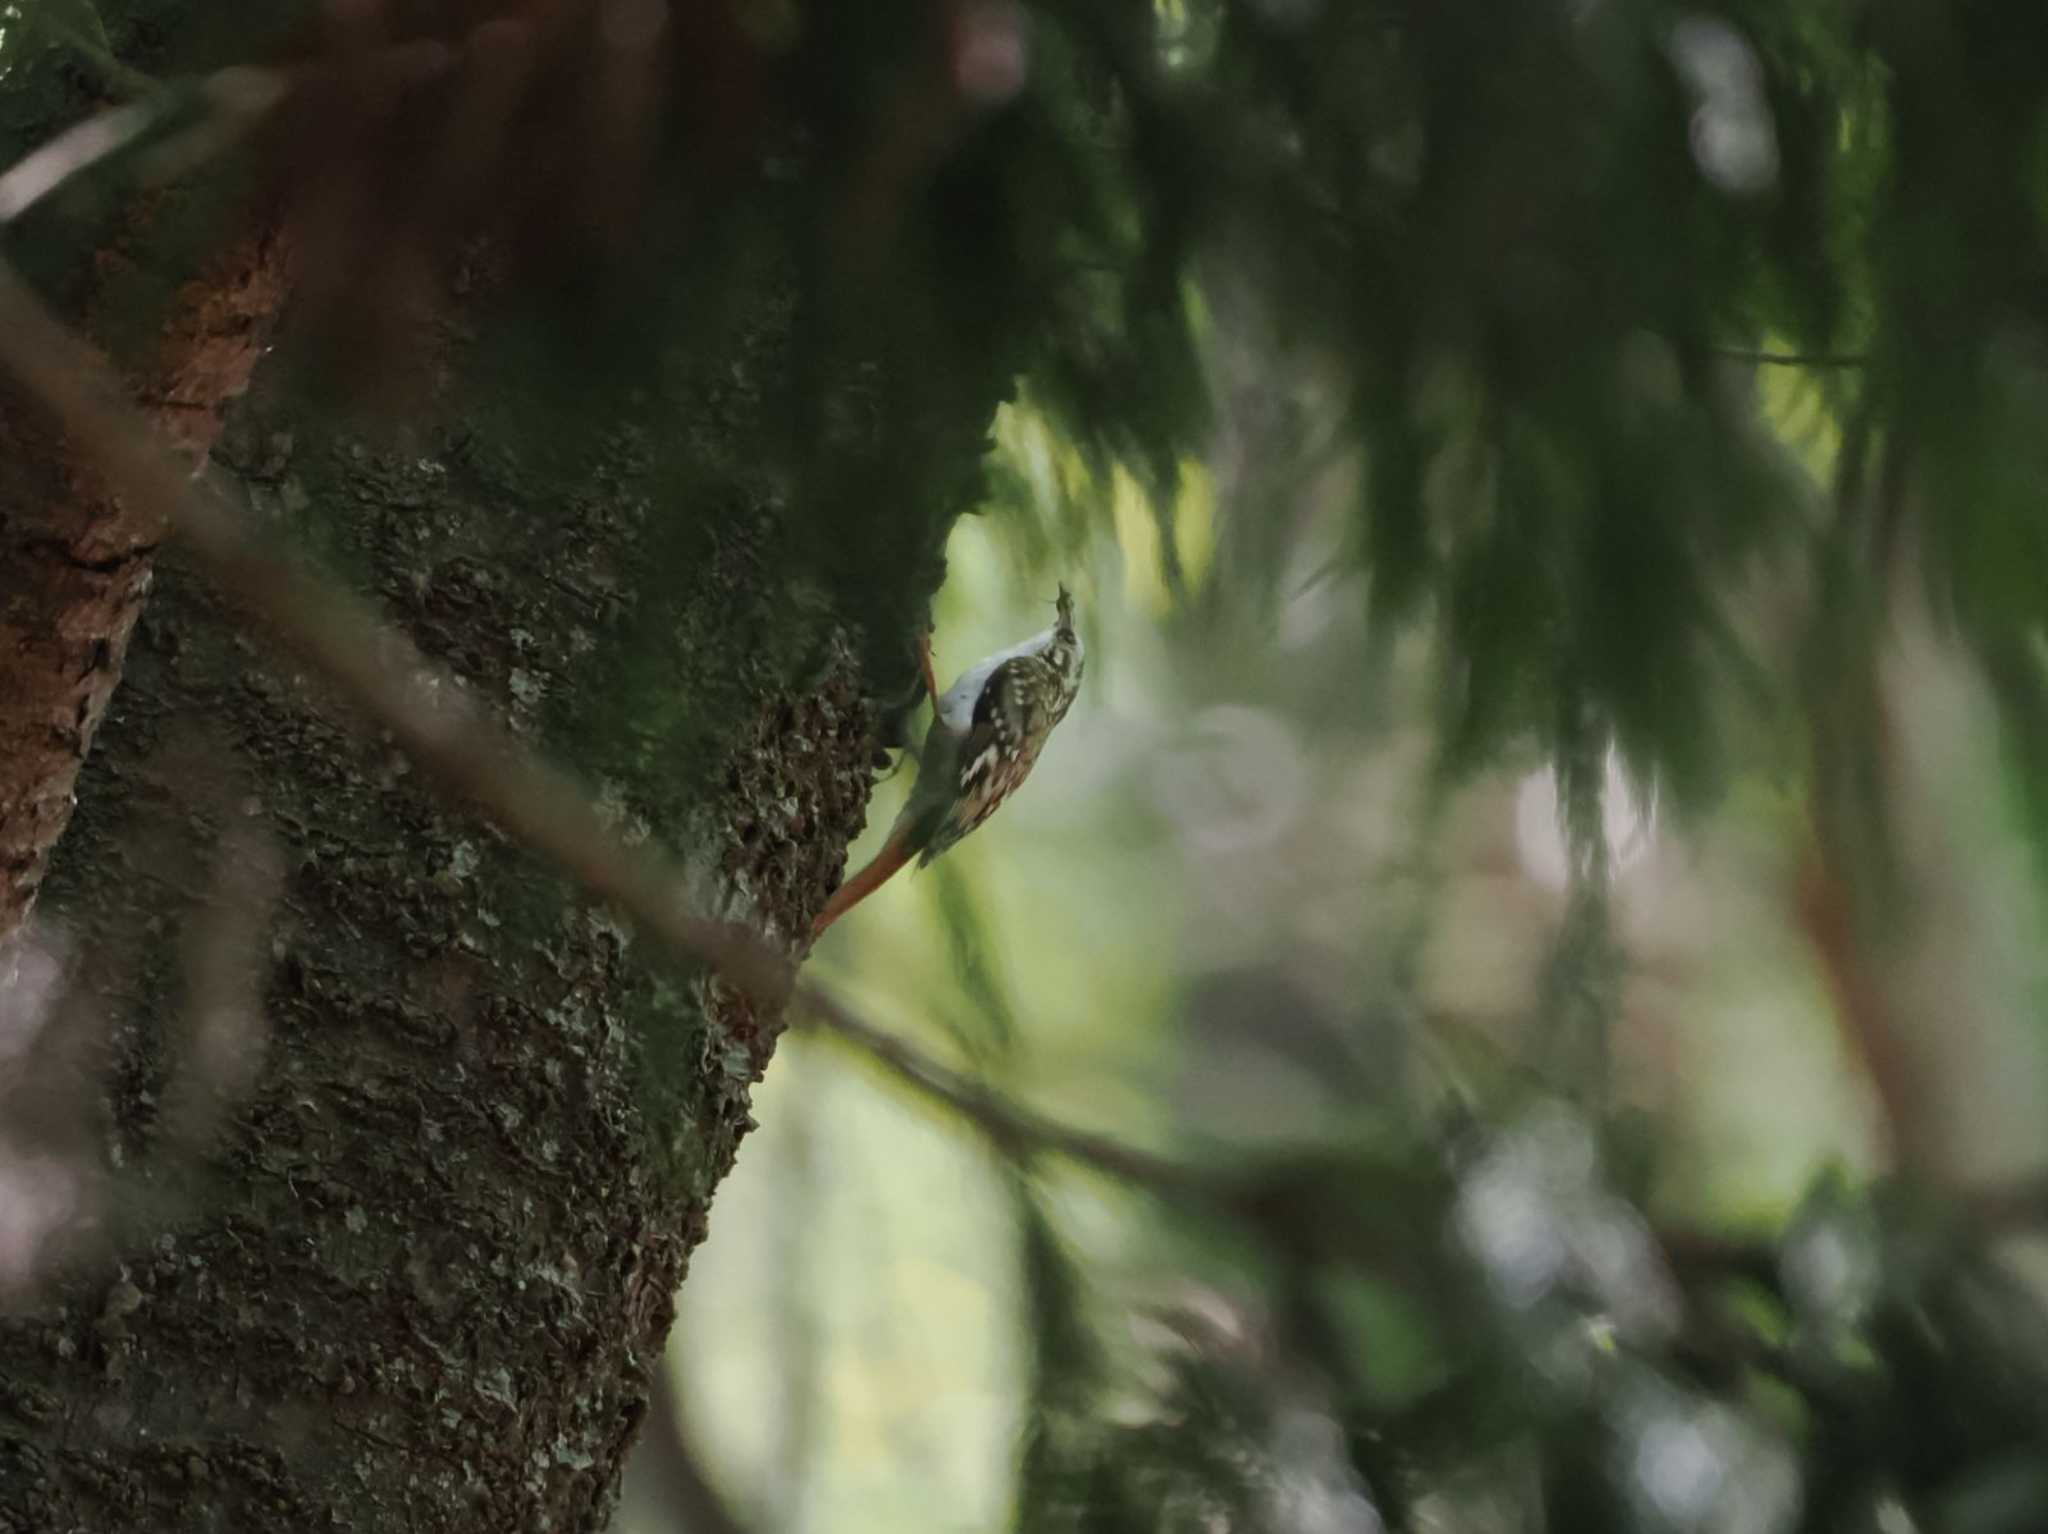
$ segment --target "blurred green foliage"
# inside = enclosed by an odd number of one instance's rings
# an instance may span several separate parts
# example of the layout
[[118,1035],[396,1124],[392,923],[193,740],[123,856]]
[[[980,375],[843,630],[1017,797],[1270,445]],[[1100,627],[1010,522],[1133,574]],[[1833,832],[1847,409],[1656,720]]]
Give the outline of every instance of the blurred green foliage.
[[[1007,1101],[1165,1157],[1187,1180],[1122,1175],[853,1070],[860,1059],[804,1034],[787,1040],[760,1101],[761,1120],[684,1295],[680,1369],[703,1451],[761,1528],[1370,1529],[2031,1527],[2043,1507],[2025,1471],[2043,1447],[2037,1392],[2048,1366],[2034,1281],[2004,1268],[2014,1216],[1884,1179],[1808,958],[1768,930],[1785,912],[1770,869],[1785,813],[1778,798],[1753,793],[1685,837],[1734,868],[1679,870],[1668,851],[1614,877],[1605,920],[1558,895],[1532,916],[1474,919],[1469,893],[1499,880],[1441,824],[1401,827],[1382,858],[1360,858],[1346,821],[1373,810],[1341,785],[1391,747],[1382,719],[1276,711],[1316,778],[1295,827],[1230,853],[1203,852],[1216,820],[1160,797],[1163,767],[1208,745],[1184,719],[1217,690],[1116,588],[1157,578],[1129,548],[1094,563],[1098,616],[1133,698],[1099,677],[1026,795],[945,865],[875,896],[818,959],[834,989]],[[1676,900],[1705,968],[1678,977],[1680,1056],[1659,1069],[1673,1095],[1651,1112],[1623,1087],[1594,1094],[1568,1059],[1544,1068],[1542,996],[1647,962],[1630,913]],[[1032,620],[999,543],[971,524],[954,541],[940,655]],[[1452,971],[1485,964],[1531,923],[1540,949],[1504,981],[1507,1046],[1471,1039],[1454,984],[1422,963],[1372,964],[1426,931]],[[1626,1032],[1643,1007],[1612,980],[1589,985],[1591,1026]],[[1451,796],[1450,821],[1485,821],[1499,809],[1483,782]],[[1297,839],[1316,842],[1354,905],[1327,912],[1316,859]],[[1424,667],[1393,717],[1430,719],[1434,668]],[[1391,877],[1419,834],[1435,876],[1412,888]],[[1995,815],[1964,833],[1967,861],[2012,829]],[[1141,742],[1108,770],[1088,758],[1120,732]],[[1358,653],[1363,632],[1342,625],[1313,646]],[[1279,885],[1216,887],[1263,863]],[[1272,684],[1289,661],[1269,654],[1245,685]],[[810,1450],[800,1466],[785,1451],[799,1415]],[[790,1477],[810,1490],[789,1515]]]
[[[925,1043],[1006,1094],[1165,1148],[1203,1185],[1107,1190],[997,1133],[1012,1170],[963,1197],[1015,1199],[1016,1388],[1027,1394],[1010,1519],[1017,1529],[2027,1530],[2048,1521],[2048,1365],[2038,1291],[2007,1264],[2038,1204],[1928,1191],[1950,1169],[1907,1165],[1895,1180],[1839,1096],[1860,1021],[1806,948],[1795,893],[1809,835],[1838,880],[1869,971],[1907,1013],[1930,998],[1886,967],[1888,943],[1977,963],[1985,929],[1936,915],[1956,868],[2040,824],[2043,479],[2036,446],[2048,205],[2036,162],[2048,137],[2048,20],[1989,4],[1187,4],[1022,7],[1034,68],[1015,107],[1088,195],[1036,213],[1074,268],[1027,358],[989,482],[1026,580],[1122,550],[1095,585],[1099,735],[1057,742],[1036,793],[1061,794],[1060,749],[1112,758],[1089,783],[1117,803],[1041,850],[1021,808],[932,893],[930,939],[876,909],[853,944],[855,994],[942,1021]],[[1570,887],[1541,922],[1541,962],[1518,971],[1524,1028],[1504,1050],[1453,1030],[1455,1065],[1422,1065],[1446,966],[1472,965],[1494,933],[1455,932],[1437,811],[1407,823],[1423,851],[1351,866],[1334,979],[1299,944],[1346,756],[1385,757],[1405,730],[1424,734],[1421,805],[1501,764],[1553,763]],[[1714,963],[1671,983],[1705,1079],[1647,1114],[1628,1104],[1615,1052],[1642,1005],[1642,884],[1610,872],[1603,755],[1611,742],[1663,816],[1730,864],[1693,922]],[[1303,771],[1307,832],[1253,838],[1244,858],[1184,851],[1230,829],[1227,785],[1174,826],[1173,757],[1226,707],[1271,711],[1301,753],[1202,767],[1271,802]],[[2039,1042],[2029,995],[1979,976],[2027,1106],[1980,1106],[2038,1148]],[[1230,1142],[1203,1113],[1155,1106],[1177,1062],[1290,1138]],[[1886,677],[1901,626],[1975,665],[1966,684]],[[1673,1116],[1749,1097],[1748,1139],[1685,1139]],[[1896,740],[1955,728],[1973,765],[1904,771]],[[1110,947],[1178,926],[1182,946],[1102,954],[1084,936],[1100,887],[1125,906],[1092,930]],[[940,630],[941,653],[1003,640],[970,597]],[[1988,683],[1999,709],[1958,716],[1933,699]],[[1910,848],[1930,817],[1952,850],[1942,873]],[[1782,1193],[1815,1173],[1814,1140],[1861,1168]],[[1244,1051],[1303,1055],[1273,1087]],[[1959,808],[2019,788],[2016,815]],[[1121,509],[1127,485],[1152,507],[1149,529]]]
[[[998,593],[1086,569],[1097,728],[1077,715],[1033,786],[1037,796],[1113,795],[1115,807],[1029,832],[1023,807],[921,886],[865,911],[849,993],[930,1018],[922,1040],[1004,1098],[1045,1103],[1173,1154],[1200,1188],[1077,1189],[1058,1154],[980,1125],[997,1160],[964,1186],[977,1230],[1007,1206],[1019,1354],[992,1374],[1023,1395],[1009,1519],[1020,1529],[2028,1529],[2048,1522],[2048,1369],[2036,1296],[1986,1253],[2013,1222],[1930,1202],[1919,1179],[1826,1178],[1795,1207],[1748,1184],[1813,1172],[1801,1126],[1677,1170],[1671,1124],[1625,1106],[1618,1059],[1640,944],[1603,815],[1609,745],[1665,813],[1707,839],[1792,843],[1727,877],[1766,890],[1743,933],[1784,925],[1809,830],[1867,943],[1898,939],[1911,858],[1871,854],[1910,835],[1888,731],[1942,727],[1886,691],[1881,658],[1904,621],[1973,656],[2002,710],[1970,738],[2013,760],[2022,809],[1971,838],[2043,825],[2043,295],[2048,293],[2048,22],[2022,7],[1901,1],[1753,4],[1049,0],[1029,5],[784,7],[776,64],[818,242],[802,295],[820,372],[791,384],[797,442],[836,442],[825,379],[868,348],[899,378],[867,438],[885,455],[924,406],[994,372],[1017,383],[978,493],[1014,574],[955,561],[938,643],[955,668],[1023,631]],[[1569,884],[1519,982],[1525,1032],[1504,1048],[1457,1032],[1448,1091],[1415,1058],[1434,1023],[1430,965],[1472,965],[1485,923],[1441,961],[1440,849],[1345,868],[1326,819],[1349,808],[1334,779],[1405,731],[1423,735],[1415,840],[1438,832],[1445,795],[1494,766],[1552,763]],[[1809,1036],[1844,1005],[1806,959],[1775,952],[1687,979],[1683,1015],[1724,1049],[1714,1077],[1730,1099],[1779,1040],[1700,1024],[1764,993]],[[841,593],[936,542],[942,523],[848,550],[864,491],[839,459],[801,500],[819,520],[792,544]],[[1859,1160],[1821,1081],[1855,1062],[1802,1043],[1809,1063],[1763,1095]],[[1179,1061],[1195,1103],[1265,1095],[1278,1141],[1227,1137],[1165,1084]],[[933,70],[951,68],[959,112],[920,141]],[[930,890],[930,930],[885,921]],[[1351,944],[1308,941],[1313,918]]]

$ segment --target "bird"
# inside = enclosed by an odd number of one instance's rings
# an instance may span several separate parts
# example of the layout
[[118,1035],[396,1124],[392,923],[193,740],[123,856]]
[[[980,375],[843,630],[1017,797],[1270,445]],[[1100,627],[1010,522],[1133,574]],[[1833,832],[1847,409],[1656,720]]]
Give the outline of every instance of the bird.
[[1063,583],[1057,588],[1055,626],[978,662],[941,695],[934,676],[928,633],[918,643],[921,677],[934,711],[920,756],[917,781],[880,851],[832,895],[813,923],[812,941],[916,856],[922,869],[984,823],[1025,781],[1050,736],[1075,700],[1084,669],[1084,646],[1075,628],[1073,598]]

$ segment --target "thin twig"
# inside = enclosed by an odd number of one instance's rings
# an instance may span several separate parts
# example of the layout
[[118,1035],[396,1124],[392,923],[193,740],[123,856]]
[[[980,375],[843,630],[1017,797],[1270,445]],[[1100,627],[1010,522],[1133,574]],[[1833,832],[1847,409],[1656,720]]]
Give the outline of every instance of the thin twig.
[[703,961],[771,1007],[787,997],[792,971],[790,960],[743,926],[691,913],[681,873],[665,858],[627,846],[596,813],[590,798],[567,774],[531,755],[448,674],[361,603],[266,548],[212,476],[182,473],[149,419],[126,399],[115,371],[62,325],[9,266],[0,262],[0,363],[60,419],[76,447],[94,462],[111,489],[151,522],[173,529],[190,558],[222,592],[267,626],[394,740],[446,793],[475,802],[507,830],[678,952]]
[[1858,915],[1829,854],[1825,832],[1812,837],[1800,867],[1797,892],[1798,913],[1804,932],[1820,962],[1831,994],[1832,1011],[1845,1040],[1861,1064],[1877,1098],[1892,1151],[1903,1168],[1926,1171],[1933,1153],[1927,1122],[1926,1093],[1879,973],[1873,969],[1866,936],[1859,933]]
[[[804,983],[794,992],[795,1009],[868,1057],[929,1102],[958,1115],[1007,1157],[1020,1162],[1042,1155],[1068,1160],[1171,1202],[1196,1205],[1256,1230],[1271,1230],[1257,1205],[1243,1198],[1229,1177],[1208,1168],[1163,1157],[1105,1136],[1073,1128],[1017,1104],[969,1076],[937,1061],[909,1041],[867,1022],[822,988]],[[1678,1269],[1694,1273],[1739,1274],[1775,1284],[1778,1260],[1774,1240],[1662,1223],[1655,1230],[1656,1242]],[[2048,1173],[1957,1191],[1948,1202],[1970,1234],[1983,1239],[2048,1226]]]
[[[0,172],[0,224],[11,222],[70,181],[133,144],[183,110],[198,108],[198,118],[149,152],[143,180],[160,181],[183,172],[238,143],[303,86],[322,77],[318,68],[268,69],[235,64],[191,82],[162,83],[133,71],[127,85],[131,99],[72,124]],[[433,42],[408,42],[379,51],[365,65],[403,80],[425,78],[448,66],[453,55]]]
[[2048,1173],[2035,1173],[2002,1182],[1985,1184],[1961,1193],[1957,1201],[1974,1228],[1989,1233],[2009,1233],[2024,1230],[2037,1230],[2048,1224]]
[[1006,1154],[1019,1159],[1042,1154],[1071,1161],[1149,1191],[1234,1212],[1233,1193],[1225,1181],[1200,1167],[1168,1159],[1108,1137],[1068,1126],[1021,1106],[966,1075],[937,1062],[905,1040],[862,1019],[828,991],[806,982],[795,989],[795,1009],[864,1053],[920,1095],[959,1114]]
[[1727,347],[1713,347],[1712,354],[1726,359],[1758,365],[1821,369],[1853,369],[1869,366],[1868,356],[1850,353],[1798,353]]

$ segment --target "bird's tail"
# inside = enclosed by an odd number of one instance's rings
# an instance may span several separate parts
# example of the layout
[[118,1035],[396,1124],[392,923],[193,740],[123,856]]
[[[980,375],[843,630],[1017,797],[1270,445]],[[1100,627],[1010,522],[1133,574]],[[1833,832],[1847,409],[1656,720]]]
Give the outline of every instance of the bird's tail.
[[813,942],[832,924],[904,866],[911,856],[911,838],[906,828],[899,826],[871,861],[849,878],[835,891],[815,920],[812,934]]

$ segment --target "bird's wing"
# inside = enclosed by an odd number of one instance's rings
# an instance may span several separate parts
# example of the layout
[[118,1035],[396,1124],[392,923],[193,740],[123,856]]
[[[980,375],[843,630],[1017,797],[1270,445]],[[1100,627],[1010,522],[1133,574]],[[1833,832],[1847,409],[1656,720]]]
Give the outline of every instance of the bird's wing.
[[937,716],[955,734],[965,734],[973,727],[977,708],[987,693],[990,680],[999,669],[1016,659],[1036,654],[1050,642],[1053,633],[1049,630],[986,657],[956,679],[937,703]]
[[1007,658],[993,669],[974,704],[972,715],[955,757],[957,765],[952,804],[922,854],[921,863],[930,861],[979,826],[1022,781],[1031,768],[1046,733],[1043,663],[1030,655]]

